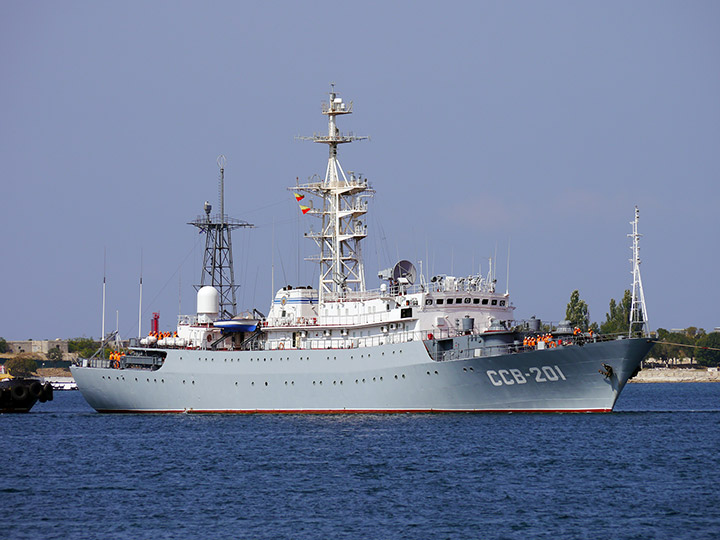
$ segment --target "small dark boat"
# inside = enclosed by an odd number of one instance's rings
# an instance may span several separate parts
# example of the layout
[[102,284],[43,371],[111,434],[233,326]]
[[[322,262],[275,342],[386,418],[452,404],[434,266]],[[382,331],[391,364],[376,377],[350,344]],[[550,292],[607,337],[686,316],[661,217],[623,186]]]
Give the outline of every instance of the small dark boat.
[[43,384],[40,380],[29,378],[6,378],[0,380],[0,413],[15,412],[29,412],[37,401],[44,402],[53,400],[53,390],[52,385],[48,382]]

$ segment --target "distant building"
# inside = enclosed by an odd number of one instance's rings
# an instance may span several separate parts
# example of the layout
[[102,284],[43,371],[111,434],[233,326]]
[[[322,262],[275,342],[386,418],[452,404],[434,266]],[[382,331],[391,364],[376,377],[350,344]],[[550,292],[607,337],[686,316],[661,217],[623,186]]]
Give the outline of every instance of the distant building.
[[26,352],[47,354],[51,349],[58,348],[64,354],[68,354],[68,344],[67,340],[58,340],[36,340],[14,341],[7,341],[8,348],[8,352],[15,353],[21,353]]

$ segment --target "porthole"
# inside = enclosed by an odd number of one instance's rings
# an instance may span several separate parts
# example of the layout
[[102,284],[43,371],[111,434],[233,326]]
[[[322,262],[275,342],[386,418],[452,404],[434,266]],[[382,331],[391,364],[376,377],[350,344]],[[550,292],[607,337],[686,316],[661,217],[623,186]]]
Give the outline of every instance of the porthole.
[[363,378],[362,381],[364,383],[367,381]]
[[376,382],[376,378],[374,376],[373,378],[373,382]]
[[403,374],[401,375],[402,379],[405,379],[405,374]]
[[[138,380],[136,376],[135,379],[136,383]],[[184,382],[184,381],[183,380],[183,382]]]
[[438,372],[436,369],[434,372],[437,376]]
[[255,381],[251,382],[251,386],[254,386],[255,383],[253,382]]
[[398,377],[396,374],[394,377],[397,381]]
[[236,380],[235,385],[236,386],[238,386],[238,382]]
[[381,381],[383,381],[383,377],[381,375],[380,380]]
[[192,382],[191,380],[192,385],[196,384],[195,383],[194,379]]
[[264,383],[266,387],[267,385],[268,387],[268,382],[267,381]]
[[428,374],[426,375],[430,375],[430,371],[425,372]]
[[467,368],[463,368],[463,371],[466,372],[467,372]]

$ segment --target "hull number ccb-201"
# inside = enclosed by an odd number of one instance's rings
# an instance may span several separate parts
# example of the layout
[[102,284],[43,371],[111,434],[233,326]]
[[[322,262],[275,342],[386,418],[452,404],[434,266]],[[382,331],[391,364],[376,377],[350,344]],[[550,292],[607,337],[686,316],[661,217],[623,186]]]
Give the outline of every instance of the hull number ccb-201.
[[516,384],[521,385],[533,380],[538,383],[565,381],[566,378],[559,366],[551,366],[531,367],[525,372],[515,368],[511,369],[489,370],[486,373],[491,383],[495,386],[512,385]]

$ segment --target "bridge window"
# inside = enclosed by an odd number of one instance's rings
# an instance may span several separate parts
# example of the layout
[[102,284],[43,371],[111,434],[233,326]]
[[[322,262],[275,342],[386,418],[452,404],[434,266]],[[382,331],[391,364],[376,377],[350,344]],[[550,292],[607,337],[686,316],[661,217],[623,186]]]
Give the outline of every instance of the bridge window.
[[471,302],[471,298],[465,298],[464,301],[464,303],[469,304]]
[[447,303],[448,305],[453,304],[453,300],[452,298],[448,298],[447,301]]
[[497,300],[495,299],[493,299],[491,303],[491,305],[495,306],[496,304],[497,306]]
[[439,298],[436,300],[436,304],[439,305],[440,305],[444,303],[444,299],[440,298]]
[[427,300],[426,298],[425,304],[427,305],[431,305],[433,304],[433,300],[429,298]]
[[473,304],[478,304],[480,303],[480,299],[476,298],[473,299]]
[[485,298],[483,299],[482,300],[482,305],[486,305],[488,304],[488,300],[489,299]]

